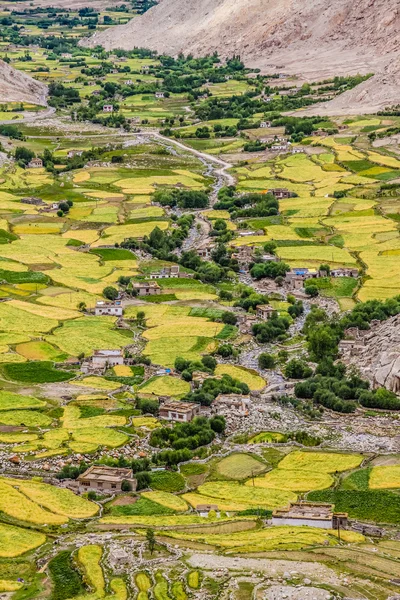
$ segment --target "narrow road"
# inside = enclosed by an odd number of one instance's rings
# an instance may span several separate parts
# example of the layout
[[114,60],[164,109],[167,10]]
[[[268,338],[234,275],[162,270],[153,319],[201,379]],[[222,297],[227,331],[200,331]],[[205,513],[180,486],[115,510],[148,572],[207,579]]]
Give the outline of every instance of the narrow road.
[[[56,111],[55,107],[47,107],[45,110],[22,118],[23,119],[7,120],[0,120],[0,125],[17,125],[25,123],[30,123],[39,120],[45,119],[53,116]],[[15,113],[18,114],[20,113]]]

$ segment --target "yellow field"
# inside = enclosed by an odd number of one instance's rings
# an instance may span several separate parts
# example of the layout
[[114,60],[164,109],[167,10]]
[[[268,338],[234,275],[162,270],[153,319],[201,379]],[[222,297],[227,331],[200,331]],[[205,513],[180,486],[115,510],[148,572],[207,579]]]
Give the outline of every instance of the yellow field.
[[116,376],[123,377],[131,377],[132,375],[132,370],[129,366],[125,365],[116,365],[113,369],[114,372]]
[[[81,409],[77,406],[70,404],[64,407],[64,413],[61,419],[64,429],[73,430],[88,427],[99,427],[103,428],[108,427],[113,427],[124,426],[126,423],[126,417],[118,415],[106,414],[85,418],[81,418]],[[90,440],[94,442],[98,440]]]
[[0,557],[5,558],[12,558],[23,555],[27,552],[37,548],[46,542],[46,537],[44,534],[14,526],[1,523],[0,526]]
[[[197,541],[215,546],[225,552],[240,553],[293,550],[322,545],[337,545],[337,535],[333,532],[317,528],[281,526],[283,527],[271,527],[254,531],[252,530],[226,534],[216,534],[194,533],[186,534],[180,531],[169,531],[164,533],[169,537],[182,540]],[[364,536],[353,532],[343,532],[350,534],[348,541],[359,543],[364,541]]]
[[78,552],[78,561],[82,566],[89,584],[95,591],[95,596],[102,599],[105,595],[105,583],[102,569],[100,563],[103,552],[101,546],[95,545],[87,545],[80,548]]
[[31,523],[38,525],[59,525],[67,523],[68,519],[64,516],[54,514],[45,510],[40,506],[13,487],[2,479],[0,482],[0,510],[9,516],[20,521]]
[[184,512],[188,510],[188,505],[181,497],[167,492],[159,491],[151,491],[149,492],[142,492],[141,496],[151,500],[161,505],[171,509],[178,512]]
[[370,475],[369,482],[369,487],[372,489],[381,489],[400,488],[400,465],[391,465],[389,466],[377,466],[373,467]]
[[262,390],[266,385],[266,381],[261,377],[254,371],[241,367],[226,364],[217,365],[215,372],[216,375],[221,375],[226,374],[248,385],[251,390]]
[[[334,482],[333,478],[327,473],[315,471],[280,469],[273,470],[262,477],[258,477],[254,479],[254,487],[288,490],[295,492],[304,492],[329,488]],[[250,487],[253,486],[253,481],[249,480],[245,484]]]
[[288,470],[316,471],[322,473],[330,473],[346,471],[358,467],[364,458],[358,454],[345,454],[335,453],[313,452],[294,451],[289,454],[279,463],[278,468]]
[[175,377],[167,376],[162,376],[160,377],[155,377],[140,387],[140,392],[148,394],[153,394],[157,396],[173,396],[177,397],[185,395],[190,391],[190,385],[189,383]]
[[273,489],[252,488],[232,482],[217,482],[210,482],[203,484],[198,487],[198,492],[213,499],[208,503],[218,504],[218,499],[227,500],[234,499],[235,502],[247,504],[253,506],[261,506],[268,509],[273,509],[286,506],[291,502],[297,501],[297,495],[292,492]]
[[254,476],[266,470],[266,465],[249,454],[232,454],[218,462],[216,469],[219,474],[227,478],[232,479],[239,480]]

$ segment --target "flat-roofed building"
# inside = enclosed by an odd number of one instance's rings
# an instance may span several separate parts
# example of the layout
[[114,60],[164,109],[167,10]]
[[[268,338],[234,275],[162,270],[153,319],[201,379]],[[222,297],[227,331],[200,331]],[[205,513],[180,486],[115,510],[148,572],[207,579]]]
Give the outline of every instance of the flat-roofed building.
[[208,518],[211,511],[215,512],[217,517],[219,518],[220,517],[220,513],[218,505],[212,504],[198,504],[200,505],[196,505],[196,511],[201,517]]
[[96,466],[94,465],[82,474],[78,476],[79,491],[83,492],[92,490],[96,491],[100,491],[115,493],[122,493],[122,484],[125,480],[128,482],[132,491],[135,491],[137,486],[137,480],[133,477],[133,473],[132,469],[124,468],[116,468],[105,466]]
[[231,410],[233,409],[237,411],[242,415],[247,415],[250,405],[250,396],[246,395],[234,394],[228,394],[220,393],[215,399],[212,403],[212,407],[213,411],[218,413],[227,409]]
[[150,279],[154,279],[171,278],[179,277],[180,273],[180,266],[178,265],[173,265],[169,267],[164,267],[159,270],[154,272],[150,274]]
[[115,350],[102,349],[98,350],[94,350],[94,353],[92,357],[92,367],[96,369],[103,369],[107,366],[111,367],[124,364],[124,358],[121,350],[117,349]]
[[193,420],[200,412],[200,404],[196,403],[188,403],[177,401],[173,401],[171,402],[167,402],[161,405],[159,411],[159,416],[164,419],[173,421],[182,422],[189,422]]
[[122,304],[120,300],[116,300],[113,302],[97,301],[95,309],[95,316],[105,316],[103,315],[112,316],[123,316],[123,311]]
[[42,159],[38,158],[34,158],[28,163],[27,167],[30,168],[41,168],[43,167],[43,163]]
[[273,315],[276,311],[275,310],[272,306],[268,305],[258,305],[256,308],[256,316],[261,319],[266,320],[270,320]]
[[133,289],[137,290],[139,296],[161,295],[161,289],[159,285],[155,282],[139,282],[133,284]]
[[299,502],[290,504],[289,507],[273,511],[272,518],[272,525],[279,526],[285,525],[294,526],[307,526],[325,529],[335,529],[339,528],[346,529],[348,522],[348,513],[334,513],[332,504],[324,503],[319,503]]

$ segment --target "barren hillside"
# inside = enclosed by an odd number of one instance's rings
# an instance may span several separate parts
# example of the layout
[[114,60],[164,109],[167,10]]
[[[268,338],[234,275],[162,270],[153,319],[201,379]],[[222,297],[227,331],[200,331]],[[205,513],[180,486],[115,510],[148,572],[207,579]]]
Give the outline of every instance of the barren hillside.
[[135,46],[148,47],[174,55],[181,51],[200,55],[217,50],[223,56],[239,53],[247,64],[270,72],[276,69],[309,77],[348,73],[377,71],[387,65],[390,59],[400,49],[400,9],[398,0],[310,0],[186,0],[162,0],[160,4],[126,25],[116,27],[97,33],[83,44],[94,46],[100,43],[108,49],[117,48],[131,49]]
[[44,84],[33,79],[27,75],[10,67],[8,64],[0,60],[0,102],[23,101],[41,105],[46,105],[47,88]]

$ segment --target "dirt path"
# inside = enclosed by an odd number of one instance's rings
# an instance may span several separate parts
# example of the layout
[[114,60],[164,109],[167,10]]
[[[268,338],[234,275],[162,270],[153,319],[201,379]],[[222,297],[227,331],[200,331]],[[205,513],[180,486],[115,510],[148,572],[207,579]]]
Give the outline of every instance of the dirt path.
[[56,109],[52,107],[48,107],[43,111],[21,118],[23,119],[7,120],[1,120],[0,123],[2,125],[18,125],[24,123],[29,123],[40,120],[48,118],[54,115]]

